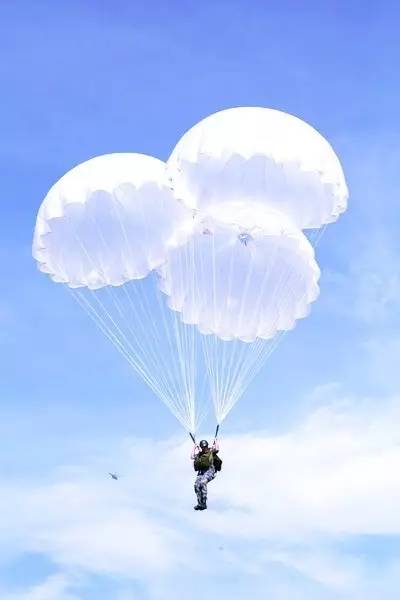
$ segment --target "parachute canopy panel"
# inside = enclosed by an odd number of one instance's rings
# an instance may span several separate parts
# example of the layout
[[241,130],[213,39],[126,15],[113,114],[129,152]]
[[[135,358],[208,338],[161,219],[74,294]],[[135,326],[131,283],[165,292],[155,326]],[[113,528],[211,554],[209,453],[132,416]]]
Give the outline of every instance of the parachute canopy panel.
[[190,232],[191,213],[175,200],[166,176],[165,163],[146,155],[125,153],[104,155],[94,158],[74,168],[61,178],[51,189],[43,202],[38,214],[33,245],[33,255],[38,262],[40,270],[49,274],[54,281],[65,283],[72,287],[87,287],[95,289],[108,285],[118,286],[127,281],[142,278],[165,261],[168,246],[182,243]]
[[174,310],[180,312],[183,323],[197,325],[202,334],[214,334],[224,340],[239,339],[246,342],[253,342],[256,338],[271,339],[277,332],[293,329],[296,320],[307,315],[310,303],[316,299],[319,293],[318,282],[320,272],[314,256],[314,250],[302,232],[290,224],[276,212],[272,211],[265,225],[265,229],[257,228],[250,232],[242,232],[239,227],[223,224],[209,219],[198,223],[196,231],[187,244],[170,250],[168,260],[159,270],[161,290],[168,295],[168,305]]
[[333,149],[323,136],[308,124],[296,117],[278,110],[256,107],[241,107],[221,111],[206,118],[195,125],[180,139],[168,161],[169,174],[177,196],[191,208],[218,219],[222,205],[227,204],[233,207],[246,207],[252,202],[277,209],[289,216],[300,229],[318,228],[337,219],[347,206],[348,192],[341,165]]

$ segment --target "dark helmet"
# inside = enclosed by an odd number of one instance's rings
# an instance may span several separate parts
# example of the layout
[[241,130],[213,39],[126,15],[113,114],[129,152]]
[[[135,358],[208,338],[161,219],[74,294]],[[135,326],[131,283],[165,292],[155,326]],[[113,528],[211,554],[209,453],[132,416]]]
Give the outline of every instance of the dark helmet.
[[209,445],[207,441],[205,440],[201,440],[199,444],[200,448],[205,449],[203,448],[208,448],[208,444]]

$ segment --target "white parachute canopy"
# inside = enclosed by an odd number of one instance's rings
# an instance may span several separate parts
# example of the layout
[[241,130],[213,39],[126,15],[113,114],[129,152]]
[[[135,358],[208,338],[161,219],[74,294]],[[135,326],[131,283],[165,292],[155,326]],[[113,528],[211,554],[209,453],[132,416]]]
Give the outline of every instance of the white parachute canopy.
[[250,343],[259,338],[270,339],[278,332],[292,329],[296,320],[307,315],[310,303],[316,299],[319,293],[318,280],[320,272],[314,257],[314,251],[307,238],[284,217],[270,210],[268,218],[250,233],[242,233],[240,228],[208,220],[199,223],[195,232],[186,245],[170,249],[168,261],[159,269],[161,289],[169,296],[168,303],[173,310],[180,311],[183,322],[197,325],[202,333],[216,335],[224,340],[240,339]]
[[72,288],[85,287],[96,289],[107,285],[118,286],[125,282],[144,277],[165,260],[168,245],[180,244],[190,230],[190,213],[174,199],[167,179],[165,163],[155,158],[139,154],[124,153],[99,156],[77,166],[67,173],[50,189],[39,210],[33,242],[33,255],[42,271],[49,274],[54,281],[65,283]]
[[100,329],[171,411],[186,429],[194,432],[201,416],[195,404],[196,368],[196,341],[194,328],[189,328],[182,323],[177,314],[169,310],[158,287],[154,270],[166,260],[169,249],[184,242],[192,230],[192,213],[175,200],[166,176],[165,164],[154,158],[138,154],[111,154],[94,158],[72,169],[53,186],[42,203],[38,214],[33,243],[33,254],[41,271],[49,274],[53,281],[65,284],[78,302]]
[[199,404],[204,380],[208,382],[218,424],[222,422],[286,331],[293,328],[297,320],[305,317],[318,294],[319,271],[313,248],[302,230],[317,229],[319,234],[346,209],[348,193],[341,165],[329,143],[314,128],[295,117],[272,109],[244,107],[222,111],[208,117],[189,130],[178,143],[166,164],[149,156],[130,153],[99,156],[73,168],[51,188],[38,212],[32,251],[40,269],[55,282],[64,284],[93,321],[188,431],[195,433],[203,413]]
[[258,227],[244,233],[238,226],[224,224],[210,219],[199,220],[193,235],[184,246],[170,248],[168,261],[159,268],[161,289],[168,297],[168,306],[179,313],[184,323],[196,325],[201,333],[206,368],[208,373],[212,398],[218,423],[222,421],[240,397],[281,333],[293,328],[297,319],[305,317],[309,311],[310,305],[319,295],[318,281],[320,272],[314,256],[314,250],[305,236],[283,215],[269,209],[264,214],[264,221]]
[[188,206],[214,218],[242,225],[240,218],[246,213],[248,222],[254,209],[252,225],[256,225],[260,206],[275,208],[285,214],[301,229],[318,228],[337,219],[347,206],[348,192],[340,162],[329,143],[312,127],[296,117],[277,110],[257,107],[241,107],[221,111],[203,119],[182,136],[168,160],[169,175],[177,197]]

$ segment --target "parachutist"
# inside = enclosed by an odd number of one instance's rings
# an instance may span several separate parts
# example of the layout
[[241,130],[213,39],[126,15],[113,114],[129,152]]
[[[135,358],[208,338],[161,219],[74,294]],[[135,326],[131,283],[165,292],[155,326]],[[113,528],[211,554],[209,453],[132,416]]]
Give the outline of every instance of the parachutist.
[[217,439],[215,439],[210,449],[207,440],[201,440],[199,444],[195,446],[192,452],[191,458],[194,462],[194,468],[197,473],[194,489],[197,497],[197,504],[193,509],[202,511],[207,509],[207,484],[214,479],[216,475],[216,472],[220,471],[222,466],[222,461],[217,455],[219,451],[219,445]]

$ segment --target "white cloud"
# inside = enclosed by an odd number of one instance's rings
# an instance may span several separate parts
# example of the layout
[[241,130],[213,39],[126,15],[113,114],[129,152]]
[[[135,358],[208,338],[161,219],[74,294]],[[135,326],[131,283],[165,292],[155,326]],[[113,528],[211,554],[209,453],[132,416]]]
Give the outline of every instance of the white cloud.
[[228,509],[212,517],[211,526],[226,534],[237,534],[237,530],[258,537],[294,540],[324,535],[329,536],[356,534],[400,534],[400,516],[397,509],[400,499],[400,479],[397,474],[400,463],[400,436],[397,426],[400,415],[400,403],[396,400],[387,403],[384,417],[380,412],[384,408],[381,400],[374,409],[373,402],[353,410],[350,404],[334,407],[330,406],[319,409],[294,431],[279,437],[240,438],[226,441],[224,448],[233,459],[237,470],[231,471],[229,462],[224,476],[216,487],[215,495],[221,503],[228,499]]
[[[345,557],[335,546],[336,542],[355,535],[400,535],[400,479],[399,475],[400,457],[400,398],[362,400],[345,398],[331,401],[337,387],[329,387],[325,390],[329,400],[291,430],[281,435],[254,434],[231,436],[222,439],[223,472],[210,485],[210,510],[199,515],[193,511],[192,471],[188,459],[189,446],[176,441],[129,440],[122,444],[118,458],[122,477],[116,482],[106,477],[109,458],[100,457],[88,464],[60,470],[50,475],[51,480],[33,485],[9,481],[3,487],[0,497],[0,556],[13,556],[27,552],[43,553],[62,570],[142,580],[155,591],[158,582],[173,577],[196,577],[205,571],[211,577],[234,574],[246,577],[261,577],[278,565],[327,590],[355,594],[368,576],[368,566],[361,557]],[[198,561],[193,558],[207,555],[207,561]],[[319,398],[325,394],[323,389],[316,392]]]
[[55,575],[48,578],[43,582],[23,591],[11,592],[2,591],[1,596],[2,600],[79,600],[78,596],[70,592],[70,581],[63,575]]
[[393,389],[398,389],[399,373],[400,333],[395,328],[388,332],[378,332],[373,336],[369,338],[360,345],[360,349],[365,358],[366,371],[370,380],[377,383],[381,389],[389,391]]
[[379,328],[387,322],[397,318],[397,309],[400,299],[400,278],[399,251],[397,238],[393,238],[388,230],[383,231],[375,223],[373,228],[368,229],[363,235],[355,238],[345,270],[341,271],[326,269],[323,274],[323,283],[326,287],[323,299],[326,305],[341,315],[357,319],[373,328]]
[[100,482],[81,479],[32,487],[16,485],[3,490],[2,508],[4,520],[0,528],[2,544],[16,546],[19,551],[39,552],[47,554],[56,563],[69,567],[78,567],[88,572],[135,576],[147,572],[156,573],[171,569],[171,564],[176,562],[169,550],[177,544],[186,545],[181,535],[166,525],[148,515],[135,505],[135,494],[131,487],[129,495],[124,487],[114,489]]
[[264,556],[266,560],[276,562],[293,569],[306,576],[322,584],[335,589],[339,591],[352,589],[357,586],[362,570],[358,560],[353,558],[337,556],[334,552],[330,552],[320,548],[319,551],[299,549],[292,550],[277,550],[270,552],[266,552]]

